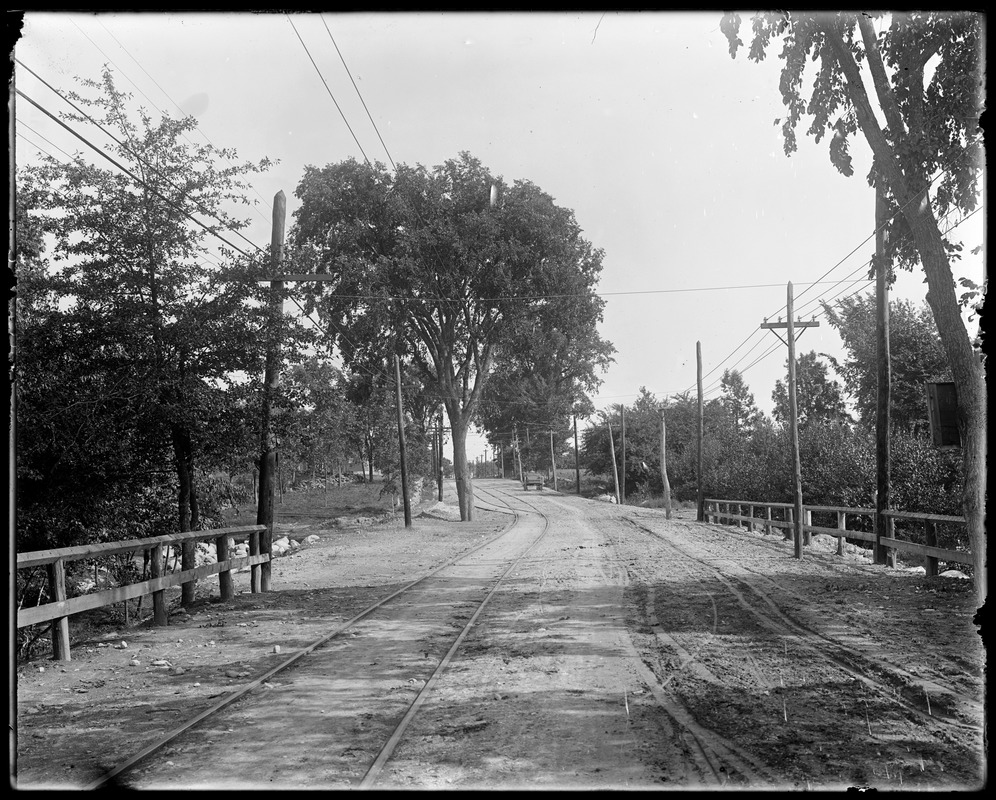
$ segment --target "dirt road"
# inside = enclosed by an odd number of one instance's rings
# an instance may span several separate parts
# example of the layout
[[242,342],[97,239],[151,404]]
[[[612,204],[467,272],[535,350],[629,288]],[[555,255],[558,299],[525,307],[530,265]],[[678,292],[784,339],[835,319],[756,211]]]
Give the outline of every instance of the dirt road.
[[[317,532],[319,541],[273,563],[273,592],[223,604],[207,596],[162,629],[138,628],[77,646],[69,663],[34,662],[18,672],[18,786],[84,786],[231,693],[254,684],[239,700],[193,726],[117,778],[133,788],[538,788],[973,789],[984,783],[983,647],[973,624],[970,582],[874,566],[855,554],[835,556],[834,545],[814,542],[800,562],[783,539],[679,518],[667,520],[659,510],[621,507],[496,480],[476,482],[478,509],[472,524],[451,521],[454,497],[406,530],[395,521],[366,528],[328,529],[315,521],[286,527],[295,537]],[[293,669],[266,677],[277,664],[339,628],[343,632],[310,651]],[[437,567],[440,572],[353,624],[354,617]],[[400,721],[404,730],[384,749]]]

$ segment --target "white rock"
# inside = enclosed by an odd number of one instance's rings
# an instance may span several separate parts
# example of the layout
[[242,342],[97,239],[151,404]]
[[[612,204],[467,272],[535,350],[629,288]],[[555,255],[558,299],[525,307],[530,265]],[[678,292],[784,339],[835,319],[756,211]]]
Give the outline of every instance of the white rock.
[[969,576],[963,572],[958,570],[947,570],[941,573],[940,572],[940,577],[960,579],[968,580]]
[[307,544],[312,544],[317,543],[320,539],[319,535],[312,534],[305,538],[304,543]]

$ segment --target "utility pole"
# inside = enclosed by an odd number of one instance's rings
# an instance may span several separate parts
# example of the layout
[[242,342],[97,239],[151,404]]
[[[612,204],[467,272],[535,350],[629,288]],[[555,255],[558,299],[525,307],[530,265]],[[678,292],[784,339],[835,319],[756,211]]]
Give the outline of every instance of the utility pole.
[[411,507],[408,490],[407,471],[406,444],[405,436],[400,363],[400,357],[395,353],[394,361],[396,382],[397,408],[401,483],[404,511],[405,528],[410,528],[412,524]]
[[[517,433],[517,426],[514,430],[514,447],[518,469],[518,476],[520,481],[524,481],[525,477],[522,468],[521,455]],[[528,428],[527,430],[527,437],[528,435]]]
[[551,427],[550,434],[550,439],[551,459],[552,469],[553,485],[554,491],[559,491],[558,489],[555,454],[554,443],[554,435]]
[[[272,407],[279,385],[280,347],[280,334],[282,310],[283,281],[275,278],[270,283],[268,334],[264,376],[261,435],[261,448],[259,460],[259,488],[256,525],[265,525],[265,531],[250,536],[250,555],[272,555],[272,545],[275,522],[275,495],[277,472],[277,448],[272,426]],[[276,277],[282,260],[286,210],[285,194],[281,189],[274,197],[272,217],[270,263],[272,274]],[[250,567],[250,588],[253,593],[270,591],[271,565],[268,561]]]
[[875,260],[876,290],[877,387],[876,442],[877,481],[875,527],[875,562],[883,565],[886,561],[886,550],[881,543],[881,539],[888,534],[888,522],[883,513],[889,509],[891,490],[890,470],[891,466],[890,424],[891,386],[890,319],[888,279],[888,267],[885,252],[886,234],[884,229],[887,214],[885,205],[884,188],[880,183],[876,191],[875,221],[876,227],[876,255]]
[[666,519],[671,519],[672,514],[670,485],[667,471],[666,458],[666,428],[664,407],[662,407],[660,412],[661,424],[661,461],[660,459],[662,482],[665,506]]
[[610,422],[607,422],[607,426],[609,435],[610,453],[613,469],[615,493],[617,504],[621,504],[619,484],[618,470],[616,462],[613,435]]
[[[799,441],[795,343],[797,339],[796,328],[803,330],[810,327],[819,327],[819,323],[814,320],[808,322],[794,320],[794,298],[792,282],[787,283],[787,302],[786,306],[787,322],[769,323],[765,319],[760,328],[772,330],[779,339],[788,345],[788,375],[789,413],[794,503],[794,554],[797,559],[801,559],[803,550],[803,522],[801,468]],[[782,339],[776,329],[786,328],[786,339]]]
[[627,473],[626,464],[626,451],[625,428],[625,408],[624,404],[620,404],[621,422],[621,469],[622,473],[621,492],[621,503],[625,503],[626,496],[625,491],[625,482]]
[[701,522],[705,520],[704,509],[703,449],[704,429],[704,411],[701,342],[697,340],[696,347],[697,377],[697,471],[698,486],[697,491],[697,521]]
[[575,462],[576,484],[576,494],[581,495],[580,474],[578,438],[577,423],[576,413],[573,417],[573,426],[575,450]]
[[439,413],[438,438],[438,460],[437,481],[438,501],[443,501],[443,413],[441,409]]

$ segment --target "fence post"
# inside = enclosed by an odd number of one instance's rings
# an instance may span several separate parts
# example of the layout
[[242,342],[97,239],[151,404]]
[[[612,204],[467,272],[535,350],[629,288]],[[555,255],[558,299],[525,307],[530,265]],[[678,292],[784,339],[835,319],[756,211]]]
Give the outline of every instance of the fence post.
[[784,540],[792,540],[794,536],[792,523],[794,522],[794,510],[791,506],[785,509],[785,521],[790,524],[783,530],[783,536]]
[[[68,617],[60,617],[52,621],[53,659],[67,661],[71,660],[69,641],[69,630]],[[67,598],[65,580],[65,567],[62,559],[58,559],[47,566],[48,578],[50,591],[54,602],[64,602]]]
[[[230,570],[227,569],[219,573],[219,585],[220,597],[223,602],[234,598],[234,584],[232,575]],[[228,560],[229,556],[228,534],[216,538],[216,549],[217,561],[220,563]]]
[[[805,515],[805,526],[812,526],[812,510],[807,508],[804,513]],[[804,542],[807,546],[811,544],[812,532],[804,527]]]
[[[924,524],[925,544],[934,548],[937,544],[935,523],[931,520],[924,519]],[[929,556],[926,559],[926,576],[936,576],[938,573],[938,558]]]
[[750,533],[754,531],[754,505],[750,505],[748,514],[750,518],[747,523],[747,529]]
[[[153,616],[153,626],[164,626],[168,624],[168,618],[165,599],[165,589],[152,592]],[[163,574],[164,548],[161,543],[153,546],[151,554],[150,573],[152,579],[160,578]]]
[[765,519],[766,517],[765,532],[768,535],[770,535],[772,531],[771,520],[772,522],[772,509],[770,505],[765,506],[766,512]]
[[[837,528],[842,531],[846,530],[846,512],[838,511],[837,514]],[[837,540],[837,555],[843,556],[843,546],[845,537],[842,535],[838,535]]]
[[[885,565],[892,568],[896,568],[897,552],[895,549],[890,547],[887,550],[885,558]],[[895,520],[891,517],[886,517],[886,534],[888,538],[893,539],[895,538]]]
[[[259,564],[253,564],[250,568],[250,588],[252,593],[259,593],[262,591],[261,584],[261,573]],[[254,531],[249,534],[249,556],[260,556],[260,532]]]

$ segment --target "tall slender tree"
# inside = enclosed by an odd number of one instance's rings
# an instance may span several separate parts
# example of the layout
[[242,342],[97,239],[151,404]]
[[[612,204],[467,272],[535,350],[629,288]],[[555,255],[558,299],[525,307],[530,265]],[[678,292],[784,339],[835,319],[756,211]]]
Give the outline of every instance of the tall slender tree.
[[[907,269],[919,265],[924,270],[929,304],[956,384],[964,462],[962,505],[973,550],[973,575],[980,607],[987,593],[985,517],[986,463],[986,387],[980,343],[968,333],[952,267],[962,246],[940,226],[952,214],[969,215],[979,207],[984,154],[980,119],[985,103],[983,12],[860,12],[760,13],[753,16],[749,59],[760,62],[776,39],[783,41],[780,90],[788,112],[782,124],[786,155],[796,150],[796,130],[804,115],[813,117],[807,132],[818,142],[829,135],[829,157],[834,167],[846,177],[854,173],[849,147],[860,132],[873,154],[868,183],[885,191],[889,210],[886,261]],[[735,11],[722,16],[721,24],[733,58],[743,43],[739,36],[742,18]],[[970,287],[965,302],[972,303],[978,291]],[[808,81],[803,79],[809,64],[815,72]],[[888,269],[888,263],[875,263],[875,269]]]

